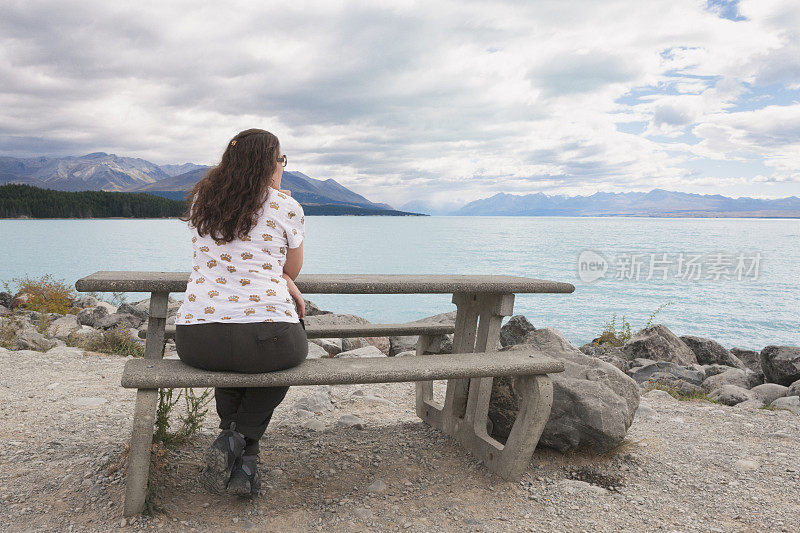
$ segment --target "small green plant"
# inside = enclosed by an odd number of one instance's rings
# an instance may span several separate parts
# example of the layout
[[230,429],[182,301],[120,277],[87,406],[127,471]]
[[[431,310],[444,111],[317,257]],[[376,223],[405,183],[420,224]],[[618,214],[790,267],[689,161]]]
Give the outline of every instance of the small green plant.
[[702,400],[712,403],[719,404],[720,402],[709,397],[707,393],[703,391],[694,391],[687,393],[670,383],[661,381],[650,382],[646,388],[646,392],[653,390],[661,390],[666,392],[676,399],[681,401]]
[[144,343],[132,337],[128,329],[120,324],[113,328],[107,330],[97,331],[87,335],[79,335],[73,332],[67,337],[66,342],[68,346],[73,346],[92,351],[110,354],[117,354],[125,356],[142,357],[145,350]]
[[644,327],[645,329],[651,326],[654,319],[657,314],[663,309],[668,306],[673,304],[673,302],[666,302],[668,303],[663,304],[656,309],[650,316]]
[[53,321],[47,313],[41,313],[36,325],[36,330],[41,334],[45,335],[50,325],[52,325]]
[[122,305],[123,303],[127,303],[127,294],[124,292],[111,292],[111,296],[110,301],[111,304],[118,307]]
[[621,319],[621,325],[618,330],[616,324],[617,315],[614,314],[611,320],[605,324],[603,331],[598,339],[594,343],[595,346],[606,344],[617,347],[624,345],[632,336],[630,323],[626,319],[624,314]]
[[22,278],[13,278],[12,282],[18,286],[15,291],[8,282],[4,282],[4,289],[11,294],[28,294],[28,301],[23,304],[24,308],[44,313],[52,313],[67,314],[72,307],[71,303],[75,296],[74,289],[63,280],[55,280],[51,274],[47,274],[37,279],[26,276]]
[[17,332],[22,326],[22,321],[18,316],[12,315],[0,318],[0,347],[8,349],[14,349],[16,346],[16,340]]
[[[156,415],[154,442],[161,443],[167,445],[176,444],[186,441],[200,429],[207,412],[207,406],[211,399],[211,389],[204,390],[202,394],[196,395],[193,389],[189,388],[184,389],[174,396],[175,389],[174,388],[159,389],[159,402]],[[179,416],[181,427],[176,431],[170,431],[170,417],[173,409],[183,397],[187,414]]]

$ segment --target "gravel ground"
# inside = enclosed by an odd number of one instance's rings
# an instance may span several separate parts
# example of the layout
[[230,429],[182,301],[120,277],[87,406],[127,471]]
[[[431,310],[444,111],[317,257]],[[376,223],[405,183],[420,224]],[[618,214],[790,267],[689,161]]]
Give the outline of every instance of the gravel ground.
[[[213,408],[201,433],[188,443],[158,452],[150,483],[158,487],[153,515],[125,521],[122,516],[124,458],[132,420],[135,392],[119,387],[124,358],[57,348],[46,354],[27,351],[0,353],[0,531],[81,531],[136,530],[203,531],[701,531],[800,531],[800,418],[788,411],[744,410],[697,401],[679,402],[660,390],[648,393],[624,444],[610,454],[537,452],[521,482],[506,482],[490,473],[454,442],[416,419],[412,384],[292,388],[275,415],[262,444],[260,469],[264,485],[261,495],[252,501],[208,494],[196,483],[203,451],[218,433]],[[329,391],[334,409],[312,416],[291,407],[300,399],[318,390]],[[336,423],[343,414],[353,414],[365,422],[363,430]]]

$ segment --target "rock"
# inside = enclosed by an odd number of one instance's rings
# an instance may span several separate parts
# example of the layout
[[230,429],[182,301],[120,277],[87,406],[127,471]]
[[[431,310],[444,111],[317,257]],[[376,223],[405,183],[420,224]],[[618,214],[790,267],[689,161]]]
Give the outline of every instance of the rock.
[[341,416],[337,422],[337,424],[358,429],[364,429],[365,425],[363,420],[352,414],[347,413]]
[[643,383],[650,380],[654,374],[668,374],[677,379],[699,386],[705,378],[705,373],[698,371],[689,369],[668,361],[658,361],[644,366],[631,369],[626,373],[638,383]]
[[507,346],[520,344],[528,333],[536,329],[524,315],[514,315],[501,327],[499,339],[501,346]]
[[316,338],[314,339],[309,339],[310,342],[315,344],[319,346],[324,349],[327,353],[329,357],[333,357],[342,351],[342,338]]
[[563,479],[558,486],[560,491],[569,494],[575,494],[584,493],[600,495],[607,495],[608,491],[601,487],[581,480]]
[[[542,445],[564,451],[581,446],[591,447],[598,451],[608,450],[622,442],[631,423],[639,403],[639,389],[635,381],[614,366],[584,354],[572,345],[556,329],[542,328],[529,332],[522,344],[504,347],[500,350],[523,349],[529,346],[542,351],[564,362],[565,371],[551,375],[554,389],[551,413],[540,440]],[[515,418],[519,403],[519,397],[513,386],[514,379],[502,378],[494,380],[489,416],[494,426],[493,434],[505,439],[510,431],[510,422]]]
[[[143,300],[129,304],[137,309],[137,313],[130,313],[135,315],[143,313],[145,321],[149,316],[150,298],[148,298]],[[180,307],[181,302],[168,295],[167,316],[175,315]]]
[[677,392],[686,396],[691,396],[703,394],[705,391],[699,386],[681,379],[672,374],[660,372],[657,372],[652,375],[649,381],[643,384],[643,386],[648,387],[658,384],[670,386],[676,390]]
[[371,510],[366,508],[355,508],[353,512],[355,516],[361,519],[366,520],[373,518],[373,514]]
[[118,311],[118,307],[113,305],[113,304],[103,301],[98,301],[96,307],[101,307],[105,308],[109,315],[117,312]]
[[96,306],[90,308],[82,309],[77,315],[78,322],[83,325],[94,327],[99,320],[105,317],[109,314],[107,309],[103,306]]
[[81,325],[78,329],[72,332],[72,337],[81,340],[85,340],[94,335],[100,333],[95,328],[85,325]]
[[416,351],[415,350],[413,351],[406,351],[395,354],[395,357],[401,357],[414,356],[416,355]]
[[33,328],[26,328],[17,332],[16,339],[16,350],[25,350],[46,351],[56,346],[57,343],[41,334]]
[[705,379],[702,385],[706,391],[711,391],[724,385],[734,385],[746,389],[750,389],[759,384],[759,380],[757,375],[751,371],[734,368],[730,368],[721,374],[714,375]]
[[382,405],[391,406],[395,403],[390,400],[383,398],[379,396],[371,395],[363,395],[362,400],[367,403]]
[[12,307],[13,299],[14,299],[13,295],[9,293],[4,291],[0,291],[0,305],[9,309]]
[[583,353],[590,356],[598,357],[604,354],[605,350],[601,347],[590,342],[580,347],[579,350]]
[[390,347],[388,355],[393,357],[402,352],[407,351],[416,350],[416,345],[420,336],[413,335],[415,336],[389,336]]
[[341,352],[334,357],[339,358],[353,358],[376,357],[384,357],[385,355],[383,352],[374,346],[370,345],[365,346],[351,350]]
[[96,322],[95,327],[102,329],[108,329],[120,326],[127,328],[137,328],[142,324],[142,320],[134,315],[126,313],[116,313],[105,316]]
[[334,408],[330,400],[330,396],[326,391],[318,390],[311,394],[300,399],[294,404],[294,408],[314,412],[332,411]]
[[83,294],[76,297],[73,301],[74,306],[82,309],[85,308],[94,307],[98,305],[99,301],[97,298],[89,294]]
[[715,389],[709,394],[709,398],[726,405],[732,406],[748,400],[754,399],[755,397],[750,391],[739,386],[727,384],[723,384],[723,385]]
[[642,403],[641,402],[635,413],[635,419],[640,420],[647,420],[656,418],[657,414],[655,410],[648,406]]
[[329,358],[328,352],[320,346],[312,342],[308,342],[308,352],[307,359]]
[[709,365],[702,365],[701,368],[704,373],[706,378],[723,373],[730,369],[731,367],[726,365],[718,364],[713,364]]
[[730,351],[733,355],[739,359],[746,367],[755,372],[761,372],[761,367],[760,356],[758,351],[737,348],[733,347]]
[[369,343],[366,338],[362,337],[355,337],[351,338],[341,338],[342,347],[342,351],[349,351],[369,346]]
[[304,421],[301,425],[306,428],[318,432],[325,431],[325,423],[321,420],[317,418],[312,418]]
[[625,373],[630,367],[631,369],[630,362],[625,357],[620,347],[612,347],[601,354],[596,356],[599,359],[613,365]]
[[1,304],[0,305],[0,316],[4,316],[10,314],[11,312],[11,310],[7,307]]
[[710,339],[689,335],[679,337],[694,353],[698,363],[703,365],[714,364],[720,364],[742,369],[747,368],[744,363],[729,351],[715,341]]
[[368,486],[367,486],[365,490],[370,493],[379,494],[385,493],[387,489],[387,486],[385,482],[379,479],[374,481]]
[[764,402],[757,398],[753,398],[737,404],[734,407],[737,409],[758,409],[764,406]]
[[149,316],[148,310],[133,305],[128,303],[122,303],[119,307],[117,311],[119,313],[131,314],[139,319],[140,323],[146,321]]
[[331,311],[322,310],[313,302],[304,297],[305,307],[305,316],[313,316],[325,314],[331,314]]
[[787,395],[788,387],[772,383],[765,383],[752,388],[750,392],[754,394],[757,399],[761,400],[765,404],[771,404],[774,400]]
[[789,386],[787,391],[786,396],[800,396],[800,380],[797,380]]
[[47,336],[54,337],[64,340],[74,331],[78,330],[81,326],[76,315],[68,314],[54,320],[47,330]]
[[790,346],[780,346],[770,345],[761,350],[760,357],[761,365],[767,382],[776,383],[787,386],[800,379],[800,347]]
[[662,390],[655,389],[649,391],[645,393],[642,397],[650,401],[658,401],[668,403],[673,403],[679,401],[667,392]]
[[664,325],[657,324],[638,331],[621,349],[626,359],[645,358],[658,361],[670,361],[685,366],[697,363],[697,359],[690,348]]
[[773,407],[781,409],[787,409],[800,416],[800,397],[796,396],[789,396],[776,399],[770,405]]

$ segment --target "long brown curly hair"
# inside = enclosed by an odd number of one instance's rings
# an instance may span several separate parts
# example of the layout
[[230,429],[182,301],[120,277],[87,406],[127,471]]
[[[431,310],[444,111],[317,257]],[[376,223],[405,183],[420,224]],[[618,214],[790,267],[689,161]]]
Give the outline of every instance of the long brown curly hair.
[[278,138],[270,132],[260,129],[247,129],[239,133],[229,141],[219,164],[211,168],[186,196],[187,210],[181,220],[190,221],[201,237],[207,234],[213,239],[227,241],[246,236],[257,221],[257,215],[265,200],[264,195],[270,193],[270,181],[277,168],[280,146]]

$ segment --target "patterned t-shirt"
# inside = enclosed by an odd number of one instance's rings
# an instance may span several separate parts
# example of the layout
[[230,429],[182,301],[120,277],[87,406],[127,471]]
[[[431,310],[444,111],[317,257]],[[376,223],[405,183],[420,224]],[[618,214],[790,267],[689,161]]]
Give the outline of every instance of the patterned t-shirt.
[[299,247],[304,237],[304,213],[300,204],[291,197],[270,187],[268,195],[258,214],[257,222],[243,239],[236,238],[230,242],[216,241],[208,235],[200,236],[190,221],[188,225],[193,245],[193,264],[183,301],[176,316],[176,324],[189,324],[213,322],[300,322],[294,301],[288,291],[286,280],[282,275],[287,249]]

